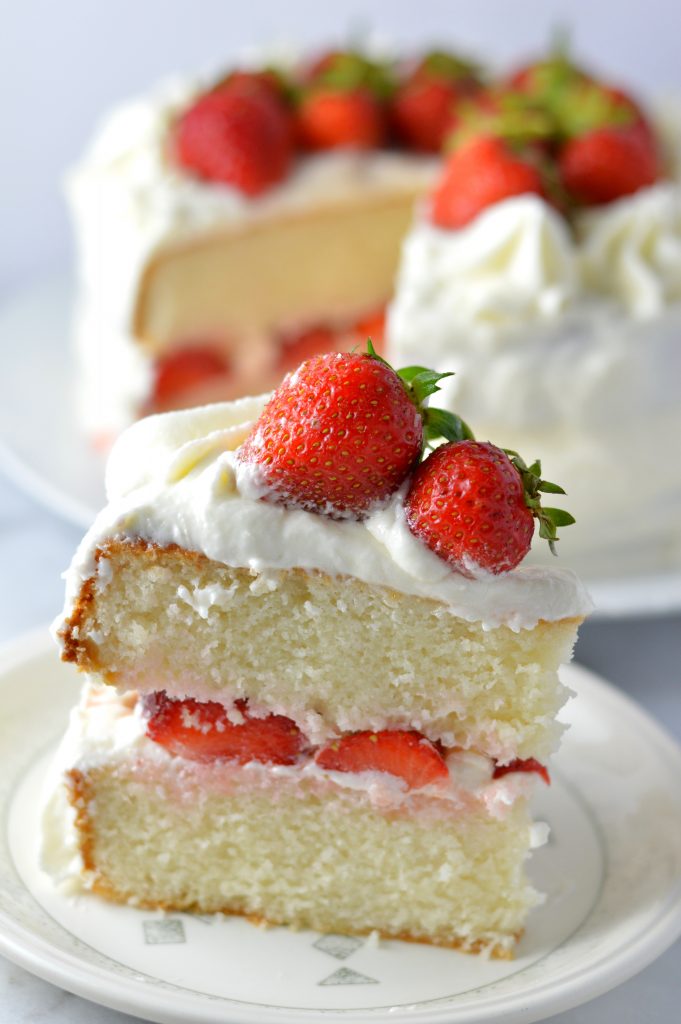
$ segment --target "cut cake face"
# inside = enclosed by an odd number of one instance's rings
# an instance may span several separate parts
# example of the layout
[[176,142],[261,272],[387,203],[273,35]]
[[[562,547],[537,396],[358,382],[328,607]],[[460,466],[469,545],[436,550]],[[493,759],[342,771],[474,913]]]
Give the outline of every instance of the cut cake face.
[[[115,446],[108,469],[109,503],[84,540],[69,572],[67,606],[56,628],[65,656],[88,674],[84,692],[58,756],[55,788],[48,798],[43,858],[47,869],[107,898],[147,907],[236,913],[283,924],[340,932],[369,932],[509,956],[538,897],[524,876],[524,858],[542,836],[529,817],[528,798],[561,734],[555,717],[567,695],[557,676],[590,603],[574,575],[558,569],[456,570],[421,541],[411,499],[412,471],[391,495],[362,514],[329,515],[290,505],[290,490],[253,493],[254,473],[245,463],[246,439],[266,439],[274,405],[260,398],[149,418],[130,429]],[[318,428],[350,392],[338,383],[347,365],[379,374],[394,373],[373,356],[338,356],[330,403],[317,411]],[[320,369],[313,360],[282,386],[299,388]],[[410,403],[416,399],[413,385],[404,385]]]

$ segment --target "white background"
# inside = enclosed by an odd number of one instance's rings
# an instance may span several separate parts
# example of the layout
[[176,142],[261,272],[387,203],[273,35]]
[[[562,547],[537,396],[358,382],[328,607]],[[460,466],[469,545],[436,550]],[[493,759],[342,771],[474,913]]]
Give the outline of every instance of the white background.
[[0,295],[31,278],[61,265],[68,266],[71,256],[68,222],[60,191],[60,180],[65,168],[79,156],[99,116],[109,106],[148,87],[167,73],[217,67],[245,47],[273,39],[296,41],[303,45],[319,44],[373,27],[398,45],[418,47],[421,42],[450,43],[508,66],[541,49],[558,23],[571,26],[576,52],[608,75],[647,93],[681,89],[681,0],[407,0],[153,0],[1,0],[0,16]]

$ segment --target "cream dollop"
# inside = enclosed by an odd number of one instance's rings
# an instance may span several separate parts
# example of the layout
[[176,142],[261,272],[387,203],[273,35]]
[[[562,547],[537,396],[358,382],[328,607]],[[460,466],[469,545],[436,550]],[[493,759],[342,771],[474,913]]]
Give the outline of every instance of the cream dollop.
[[577,288],[577,269],[574,246],[564,220],[540,196],[524,195],[508,199],[484,211],[469,225],[458,231],[443,230],[422,217],[417,221],[404,245],[395,298],[389,312],[388,333],[395,358],[410,360],[427,352],[430,361],[448,355],[458,348],[472,347],[490,349],[500,346],[508,336],[535,324],[554,321],[569,305]]
[[539,621],[584,616],[592,607],[578,579],[568,570],[522,567],[497,577],[485,573],[472,580],[454,571],[409,532],[404,515],[401,492],[393,496],[389,504],[363,521],[335,520],[310,512],[288,509],[247,496],[240,489],[234,454],[263,407],[265,396],[151,417],[130,427],[113,447],[107,474],[108,504],[82,542],[67,575],[67,613],[84,580],[93,575],[95,550],[111,538],[139,538],[163,545],[174,543],[229,566],[249,568],[259,573],[296,568],[317,570],[336,576],[349,575],[369,583],[440,602],[445,610],[490,628],[504,624],[513,629],[533,628]]
[[671,304],[681,300],[681,189],[677,183],[667,182],[640,191],[634,195],[583,214],[578,225],[582,240],[581,259],[586,285],[596,291],[617,299],[632,316],[647,318],[659,315]]

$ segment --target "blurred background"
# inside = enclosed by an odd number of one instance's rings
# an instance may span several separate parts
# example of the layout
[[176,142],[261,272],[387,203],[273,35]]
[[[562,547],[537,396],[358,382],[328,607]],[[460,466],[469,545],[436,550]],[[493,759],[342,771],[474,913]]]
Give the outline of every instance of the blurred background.
[[2,158],[0,162],[0,297],[36,273],[47,271],[72,259],[70,231],[59,185],[64,170],[79,156],[98,119],[111,105],[144,90],[167,74],[220,68],[232,55],[264,41],[288,42],[305,49],[372,31],[399,47],[414,49],[436,42],[511,66],[544,49],[557,25],[569,27],[576,54],[615,81],[622,80],[644,94],[667,92],[681,87],[679,60],[681,8],[677,0],[476,0],[472,3],[453,0],[288,0],[284,4],[266,0],[120,0],[110,5],[82,0],[29,0],[5,8],[0,39]]

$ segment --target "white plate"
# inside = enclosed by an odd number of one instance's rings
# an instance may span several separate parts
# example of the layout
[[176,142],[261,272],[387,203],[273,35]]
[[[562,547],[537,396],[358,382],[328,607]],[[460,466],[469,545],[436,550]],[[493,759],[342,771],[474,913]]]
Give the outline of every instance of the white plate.
[[597,677],[574,665],[565,672],[565,681],[579,693],[566,710],[571,727],[553,767],[554,784],[541,794],[537,811],[552,827],[552,841],[533,855],[530,873],[547,895],[546,904],[533,913],[514,962],[498,962],[433,947],[255,927],[241,919],[156,914],[108,904],[90,895],[73,902],[57,892],[39,869],[36,856],[40,788],[49,758],[80,684],[75,670],[60,663],[46,635],[33,633],[0,653],[0,822],[0,951],[27,969],[71,991],[108,1006],[160,1022],[186,1021],[227,1024],[290,1024],[336,1019],[346,1022],[457,1024],[487,1021],[531,1022],[577,1005],[632,976],[665,950],[681,931],[681,749],[633,703]]
[[[65,276],[30,288],[0,311],[0,338],[3,372],[0,376],[0,462],[19,485],[60,514],[86,529],[104,503],[104,458],[91,447],[78,422],[75,395],[75,361],[70,340],[70,324],[74,288]],[[596,605],[595,618],[631,615],[657,615],[681,610],[681,564],[670,564],[666,569],[628,566],[626,553],[619,552],[607,565],[608,574],[592,578],[582,573]]]

